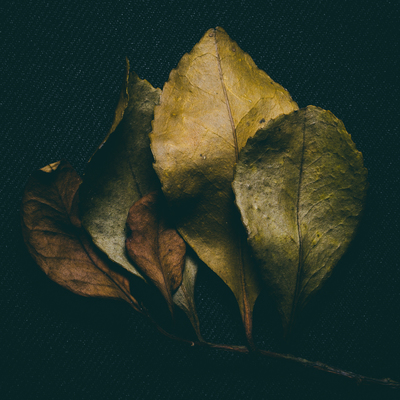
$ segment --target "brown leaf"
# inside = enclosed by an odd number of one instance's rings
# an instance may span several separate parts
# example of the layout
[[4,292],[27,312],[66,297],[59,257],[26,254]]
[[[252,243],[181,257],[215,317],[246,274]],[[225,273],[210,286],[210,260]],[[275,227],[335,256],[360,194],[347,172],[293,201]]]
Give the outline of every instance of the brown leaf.
[[127,278],[111,269],[111,262],[93,245],[82,227],[78,215],[78,188],[82,180],[69,163],[61,161],[49,165],[35,172],[28,181],[22,200],[21,214],[23,237],[30,253],[40,267],[52,280],[71,291],[82,296],[123,299],[140,312],[140,306],[130,293],[129,282]]
[[129,228],[131,232],[126,241],[126,246],[128,254],[138,267],[154,284],[160,291],[166,300],[171,313],[173,312],[173,305],[172,294],[180,285],[182,281],[182,275],[185,259],[186,246],[183,240],[176,231],[169,224],[166,217],[165,201],[158,192],[152,192],[133,204],[129,212],[127,222]]

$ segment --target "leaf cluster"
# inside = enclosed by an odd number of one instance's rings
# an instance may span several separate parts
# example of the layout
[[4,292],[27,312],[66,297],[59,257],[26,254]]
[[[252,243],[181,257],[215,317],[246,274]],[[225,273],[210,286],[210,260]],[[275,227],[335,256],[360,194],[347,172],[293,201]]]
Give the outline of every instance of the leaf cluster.
[[174,320],[177,307],[186,314],[201,344],[203,340],[194,299],[196,276],[200,263],[204,263],[222,279],[235,295],[250,348],[255,349],[252,337],[252,314],[254,305],[261,291],[270,290],[281,315],[284,333],[289,335],[310,297],[324,284],[356,233],[366,196],[367,176],[362,157],[341,121],[328,111],[312,106],[300,110],[287,91],[257,67],[251,58],[220,28],[208,30],[190,53],[184,55],[161,92],[129,70],[128,60],[123,87],[110,131],[88,163],[83,180],[66,161],[51,164],[34,173],[27,184],[22,202],[22,226],[25,243],[42,270],[57,283],[80,295],[123,299],[139,312],[153,319],[143,291],[151,296],[158,291]]

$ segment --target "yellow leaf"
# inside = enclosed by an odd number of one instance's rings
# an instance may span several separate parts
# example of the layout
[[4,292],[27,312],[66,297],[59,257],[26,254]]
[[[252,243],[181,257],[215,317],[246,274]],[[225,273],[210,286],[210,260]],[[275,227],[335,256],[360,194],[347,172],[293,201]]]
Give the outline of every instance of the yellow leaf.
[[253,307],[260,290],[259,284],[248,252],[245,233],[235,206],[231,184],[233,180],[234,167],[240,150],[246,143],[247,139],[272,119],[283,113],[288,113],[299,108],[284,88],[275,82],[264,72],[259,70],[249,55],[242,51],[223,29],[217,28],[208,31],[190,53],[183,56],[177,68],[171,72],[169,80],[164,86],[159,106],[155,107],[153,131],[150,135],[152,152],[155,158],[155,169],[161,181],[165,195],[170,202],[179,232],[205,263],[224,280],[233,292],[238,302],[248,338],[251,339],[251,316]]
[[360,220],[366,194],[367,182],[367,171],[363,164],[363,159],[341,121],[330,112],[312,105],[287,115],[282,115],[256,134],[247,144],[241,153],[233,184],[236,201],[249,237],[249,242],[259,263],[260,277],[269,287],[281,314],[285,334],[290,334],[301,310],[313,294],[320,289],[347,248],[354,236]]

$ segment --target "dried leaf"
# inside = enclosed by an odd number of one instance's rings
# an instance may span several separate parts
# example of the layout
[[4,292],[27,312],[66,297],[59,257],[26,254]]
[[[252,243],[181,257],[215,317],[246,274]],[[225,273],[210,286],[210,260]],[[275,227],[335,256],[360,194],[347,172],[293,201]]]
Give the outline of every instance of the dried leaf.
[[156,192],[152,192],[138,201],[130,208],[127,221],[130,232],[126,242],[126,246],[129,257],[133,260],[138,267],[160,291],[166,300],[171,313],[173,313],[173,303],[172,296],[173,292],[177,290],[182,281],[182,275],[185,259],[186,245],[174,228],[172,228],[166,218],[166,206],[165,201],[160,193]]
[[362,155],[356,149],[342,122],[329,112],[313,106],[279,117],[257,133],[247,144],[241,153],[233,185],[237,203],[249,236],[249,242],[261,264],[261,276],[271,287],[281,313],[285,331],[290,331],[298,313],[315,291],[319,289],[347,248],[355,233],[363,206],[367,185],[366,178],[367,172],[363,165]]
[[240,150],[258,128],[265,125],[270,119],[298,108],[284,88],[272,81],[269,76],[257,68],[252,59],[231,40],[222,28],[210,29],[188,55],[184,55],[177,68],[171,72],[169,80],[164,87],[159,106],[155,107],[153,130],[150,136],[152,150],[156,161],[155,168],[163,186],[163,190],[171,205],[179,232],[205,263],[221,277],[234,293],[240,308],[248,337],[251,337],[251,318],[252,310],[260,288],[247,253],[245,236],[242,232],[240,218],[235,207],[231,184],[233,180],[233,170]]
[[129,282],[127,278],[111,269],[111,264],[94,246],[81,226],[78,216],[78,200],[77,191],[81,181],[80,177],[67,162],[62,161],[49,165],[34,173],[28,181],[23,197],[21,211],[22,228],[24,240],[30,253],[40,267],[51,279],[74,293],[85,296],[124,299],[136,309],[140,310],[138,303],[130,293]]
[[152,87],[150,83],[141,79],[133,72],[129,73],[129,63],[127,63],[127,73],[125,82],[117,109],[112,127],[105,140],[90,160],[80,190],[80,206],[83,225],[91,236],[94,243],[107,254],[110,259],[137,276],[141,276],[127,256],[125,248],[127,214],[132,204],[146,194],[159,188],[160,184],[152,166],[153,161],[148,134],[150,132],[154,106],[159,102],[160,90]]
[[183,310],[189,319],[199,340],[204,341],[201,334],[199,321],[196,309],[194,298],[195,283],[196,281],[198,269],[198,259],[195,254],[191,254],[187,251],[185,263],[182,282],[175,294],[173,296],[173,303]]

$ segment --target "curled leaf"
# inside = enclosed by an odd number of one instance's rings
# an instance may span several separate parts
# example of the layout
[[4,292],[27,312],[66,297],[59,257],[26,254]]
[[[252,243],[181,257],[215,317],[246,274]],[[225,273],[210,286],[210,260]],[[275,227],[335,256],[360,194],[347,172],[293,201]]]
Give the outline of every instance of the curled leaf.
[[140,311],[139,305],[130,293],[129,282],[127,278],[112,269],[110,261],[94,246],[81,226],[78,214],[78,190],[81,180],[79,176],[67,162],[63,161],[49,165],[34,173],[29,180],[25,189],[22,201],[21,213],[22,229],[24,240],[30,253],[40,267],[52,280],[71,291],[77,294],[85,296],[123,299]]
[[129,72],[129,63],[127,62],[126,77],[111,129],[103,143],[93,156],[87,166],[80,192],[80,207],[83,226],[90,234],[94,243],[113,261],[137,276],[142,277],[136,268],[127,257],[125,246],[125,240],[127,235],[126,220],[129,209],[134,202],[138,200],[144,195],[159,188],[160,184],[152,166],[153,161],[148,135],[151,130],[151,123],[154,106],[159,103],[160,89],[154,89],[150,83],[145,80],[141,80],[134,72]]
[[150,136],[152,152],[155,158],[155,169],[162,184],[163,191],[170,203],[179,232],[204,262],[223,279],[233,292],[238,302],[248,337],[251,337],[251,317],[254,304],[260,290],[259,283],[252,266],[246,246],[246,237],[236,210],[231,186],[234,168],[240,150],[254,133],[272,118],[299,108],[284,88],[275,82],[264,72],[259,70],[249,55],[243,52],[235,42],[231,40],[223,29],[217,28],[208,31],[190,53],[183,56],[177,68],[171,72],[169,80],[164,86],[159,106],[155,107],[153,130]]
[[237,204],[249,236],[249,242],[261,265],[260,272],[265,282],[271,287],[281,313],[285,331],[290,331],[298,313],[313,293],[319,289],[347,248],[355,233],[363,206],[367,187],[367,172],[363,165],[363,159],[341,121],[328,111],[312,106],[277,118],[251,138],[241,153],[233,185]]
[[172,294],[177,290],[181,283],[185,259],[186,245],[174,228],[172,228],[166,218],[165,202],[160,193],[154,192],[145,196],[134,204],[129,211],[127,222],[130,232],[126,242],[126,246],[129,257],[133,260],[138,267],[153,283],[160,291],[166,300],[171,313],[173,312],[173,305]]

